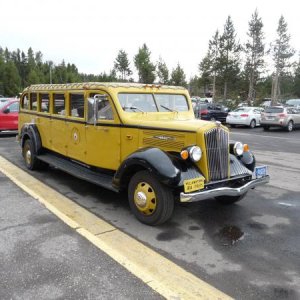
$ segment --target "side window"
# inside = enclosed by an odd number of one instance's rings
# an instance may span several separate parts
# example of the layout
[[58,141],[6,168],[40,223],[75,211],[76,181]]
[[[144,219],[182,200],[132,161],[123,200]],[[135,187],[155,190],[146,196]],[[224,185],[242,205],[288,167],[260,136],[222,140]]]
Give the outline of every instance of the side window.
[[84,95],[82,94],[70,94],[70,116],[82,118],[84,118]]
[[24,109],[29,109],[29,101],[28,94],[27,94],[23,95],[23,96],[21,100],[21,107]]
[[53,112],[54,114],[65,115],[65,98],[64,94],[53,94],[53,102],[54,100],[53,107]]
[[47,93],[42,93],[44,94],[39,94],[39,110],[40,112],[44,112],[49,113],[50,109],[50,105],[49,94]]
[[113,111],[107,94],[97,94],[93,93],[88,96],[91,98],[96,98],[98,101],[98,106],[96,107],[97,115],[97,120],[114,120]]
[[31,110],[36,111],[37,111],[37,94],[35,93],[31,93],[30,96],[30,102],[29,106]]
[[8,106],[10,113],[14,112],[18,112],[19,110],[19,103],[17,102],[12,103],[9,107]]

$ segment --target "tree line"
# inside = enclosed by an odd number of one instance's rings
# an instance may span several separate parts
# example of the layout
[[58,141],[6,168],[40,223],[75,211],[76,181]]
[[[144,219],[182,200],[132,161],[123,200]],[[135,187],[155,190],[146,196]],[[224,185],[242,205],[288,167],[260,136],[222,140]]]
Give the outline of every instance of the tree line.
[[[262,20],[259,15],[256,9],[248,24],[247,41],[243,44],[238,40],[232,19],[228,15],[222,32],[216,31],[209,41],[207,52],[199,64],[199,74],[187,81],[185,73],[180,63],[171,72],[161,57],[155,62],[151,60],[151,51],[144,43],[133,58],[133,64],[138,76],[138,82],[143,83],[156,83],[172,85],[178,85],[187,87],[192,95],[211,97],[215,100],[224,99],[237,99],[250,102],[264,98],[272,98],[274,103],[284,98],[300,97],[300,60],[292,61],[295,51],[290,45],[290,37],[285,19],[281,16],[278,23],[277,36],[270,46],[266,46]],[[109,73],[103,72],[97,75],[80,73],[75,64],[67,63],[63,60],[60,64],[55,64],[51,61],[44,61],[41,51],[35,52],[30,48],[25,52],[19,49],[12,51],[0,47],[0,94],[8,96],[18,95],[24,87],[38,83],[57,83],[97,81],[102,82],[133,82],[133,68],[125,50],[120,49],[113,63],[112,69]],[[273,69],[269,71],[267,61],[272,61]]]

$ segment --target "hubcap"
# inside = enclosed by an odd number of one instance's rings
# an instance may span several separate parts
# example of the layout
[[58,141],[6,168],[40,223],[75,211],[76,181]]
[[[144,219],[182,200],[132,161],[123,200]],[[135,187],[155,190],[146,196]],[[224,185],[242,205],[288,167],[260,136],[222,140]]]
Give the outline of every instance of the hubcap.
[[30,149],[27,149],[25,153],[25,156],[26,162],[29,166],[31,162],[31,153]]
[[134,202],[136,206],[139,211],[146,215],[150,215],[153,214],[156,208],[156,197],[155,193],[153,189],[148,183],[144,182],[140,182],[136,187],[134,194]]
[[288,126],[289,131],[292,131],[293,127],[293,125],[291,121]]

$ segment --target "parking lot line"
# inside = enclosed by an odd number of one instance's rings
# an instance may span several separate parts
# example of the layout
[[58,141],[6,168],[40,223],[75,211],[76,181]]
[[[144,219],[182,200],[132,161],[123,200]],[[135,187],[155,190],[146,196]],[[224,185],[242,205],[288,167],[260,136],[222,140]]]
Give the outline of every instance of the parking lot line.
[[230,297],[177,265],[138,241],[96,216],[38,180],[29,174],[0,156],[0,171],[8,177],[23,190],[46,206],[50,211],[96,246],[153,289],[167,299],[231,299]]

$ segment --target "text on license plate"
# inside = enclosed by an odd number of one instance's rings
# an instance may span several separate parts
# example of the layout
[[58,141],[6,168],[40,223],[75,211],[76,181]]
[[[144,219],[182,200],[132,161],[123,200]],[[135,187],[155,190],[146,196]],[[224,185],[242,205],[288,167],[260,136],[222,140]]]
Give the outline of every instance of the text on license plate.
[[257,166],[259,167],[255,167],[255,176],[256,178],[260,178],[266,176],[267,174],[267,166]]
[[187,193],[202,189],[204,188],[204,177],[200,177],[198,178],[191,179],[187,180],[184,180],[184,192]]

